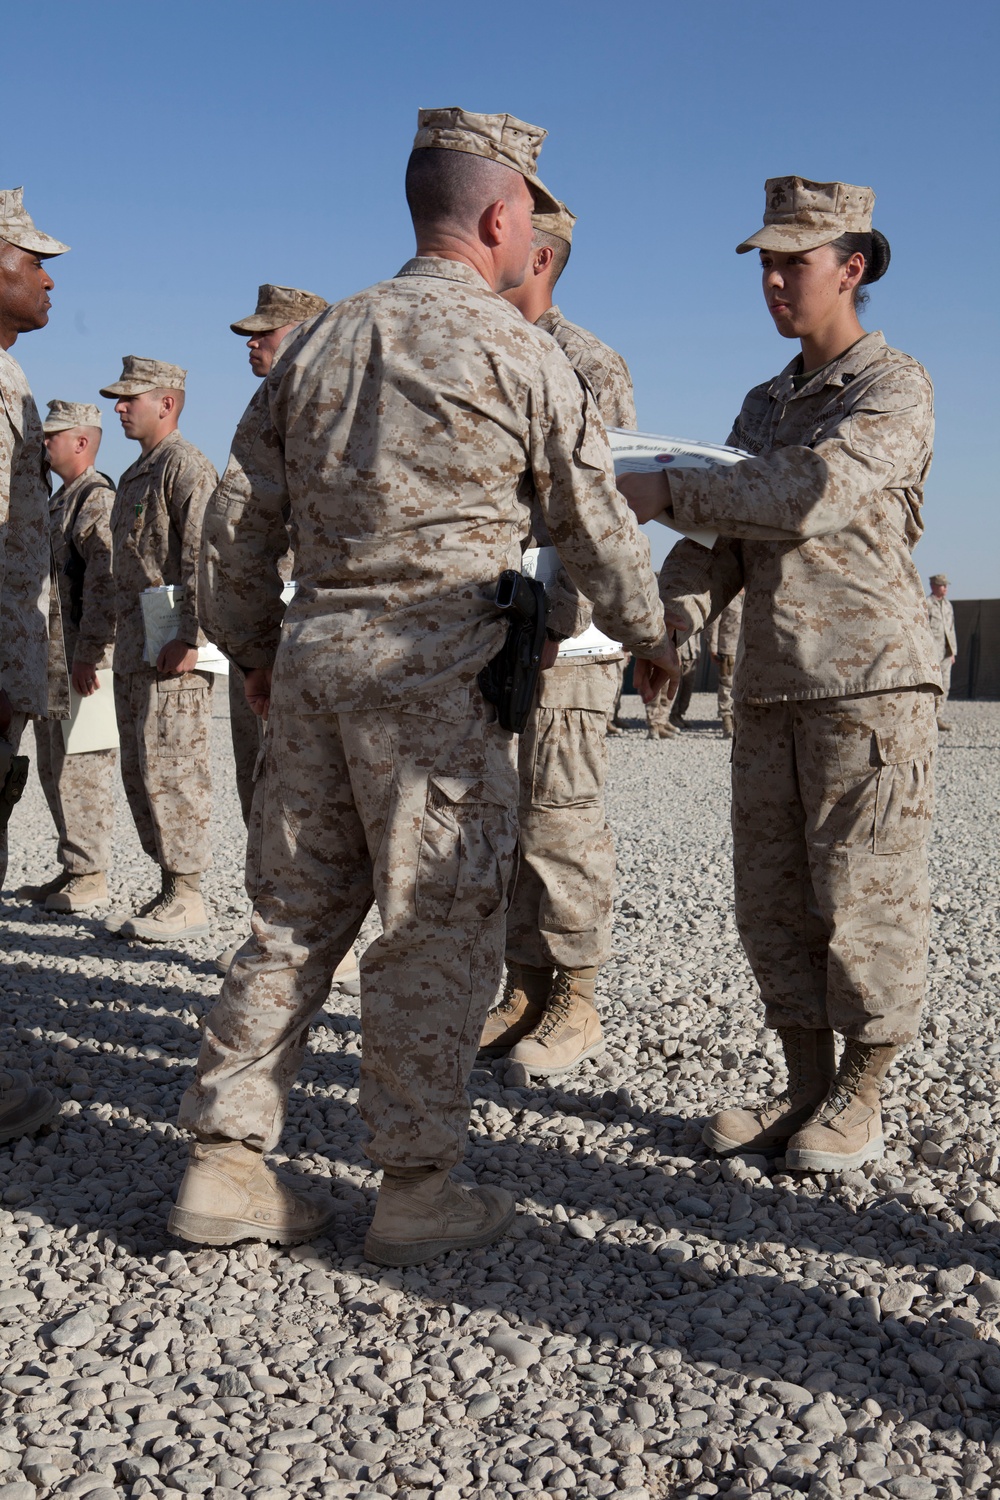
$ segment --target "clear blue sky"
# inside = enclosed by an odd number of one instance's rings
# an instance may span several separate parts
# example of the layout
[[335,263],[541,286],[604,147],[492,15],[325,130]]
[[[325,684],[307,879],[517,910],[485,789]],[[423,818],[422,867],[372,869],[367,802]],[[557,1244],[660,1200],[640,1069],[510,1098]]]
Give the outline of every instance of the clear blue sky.
[[[97,399],[97,387],[117,377],[123,352],[161,357],[190,369],[184,431],[222,468],[236,420],[254,388],[242,344],[227,325],[253,309],[258,282],[296,284],[335,299],[394,272],[412,251],[401,181],[419,106],[451,104],[516,114],[550,130],[541,159],[542,179],[580,215],[572,261],[558,289],[563,310],[624,352],[635,377],[640,426],[661,434],[722,440],[747,388],[781,369],[795,350],[776,336],[763,306],[753,257],[736,257],[734,245],[761,222],[764,177],[789,173],[869,184],[877,191],[876,222],[893,244],[892,271],[874,290],[866,322],[927,365],[937,388],[937,444],[917,562],[923,574],[946,569],[954,597],[1000,596],[1000,507],[997,494],[998,118],[996,70],[1000,8],[991,3],[882,0],[866,7],[745,0],[473,7],[205,0],[161,6],[55,4],[4,8],[4,118],[0,186],[25,185],[27,206],[43,229],[71,243],[73,253],[53,263],[56,287],[50,325],[15,344],[38,398]],[[102,466],[115,476],[135,457],[107,403]]]

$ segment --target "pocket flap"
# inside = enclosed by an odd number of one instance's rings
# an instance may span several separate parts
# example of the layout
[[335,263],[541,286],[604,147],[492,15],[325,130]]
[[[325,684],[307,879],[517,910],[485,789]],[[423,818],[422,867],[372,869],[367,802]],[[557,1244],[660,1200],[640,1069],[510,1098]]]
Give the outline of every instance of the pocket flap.
[[431,784],[450,802],[457,804],[465,802],[470,803],[487,803],[499,806],[511,806],[509,795],[500,792],[481,778],[467,778],[433,774],[430,778]]
[[876,763],[885,766],[907,764],[925,760],[932,754],[936,741],[936,728],[932,722],[930,726],[921,723],[905,724],[896,729],[873,729],[874,748]]

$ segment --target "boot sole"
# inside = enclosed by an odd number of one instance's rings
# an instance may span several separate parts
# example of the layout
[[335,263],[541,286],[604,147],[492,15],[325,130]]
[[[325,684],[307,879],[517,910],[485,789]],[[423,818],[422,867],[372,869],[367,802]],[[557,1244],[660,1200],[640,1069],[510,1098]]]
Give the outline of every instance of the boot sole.
[[793,1170],[819,1172],[834,1172],[850,1169],[869,1161],[879,1160],[884,1157],[884,1139],[880,1137],[854,1153],[843,1154],[798,1148],[786,1150],[785,1159],[786,1169]]
[[752,1154],[768,1156],[779,1156],[785,1153],[790,1136],[783,1141],[774,1141],[763,1143],[752,1141],[738,1142],[724,1136],[710,1125],[705,1125],[701,1138],[703,1143],[717,1155],[721,1157],[733,1156],[741,1154]]
[[308,1242],[326,1231],[332,1225],[335,1215],[333,1211],[323,1220],[307,1228],[296,1231],[275,1229],[270,1231],[258,1223],[198,1214],[174,1207],[168,1216],[167,1227],[169,1232],[179,1238],[193,1243],[217,1246],[231,1245],[247,1240],[254,1240],[283,1245],[293,1245]]
[[181,939],[206,936],[210,935],[210,928],[207,923],[184,928],[174,932],[161,932],[154,934],[145,934],[138,932],[130,921],[125,921],[119,930],[119,935],[128,939],[155,944]]
[[608,1047],[604,1040],[585,1050],[569,1063],[556,1067],[538,1067],[518,1059],[511,1059],[515,1064],[524,1069],[530,1078],[550,1079],[562,1077],[576,1069],[581,1063],[604,1054]]
[[512,1204],[501,1220],[474,1235],[405,1243],[387,1241],[369,1231],[364,1240],[364,1255],[369,1261],[389,1267],[403,1267],[419,1264],[454,1250],[469,1250],[483,1247],[492,1243],[506,1232],[516,1216],[516,1205]]
[[34,1118],[15,1127],[8,1127],[0,1126],[0,1144],[17,1138],[36,1134],[57,1118],[60,1110],[60,1100],[53,1098],[50,1104],[38,1112]]
[[54,906],[46,902],[43,909],[51,913],[67,915],[83,911],[92,910],[110,905],[110,897],[89,902],[77,904],[70,906]]

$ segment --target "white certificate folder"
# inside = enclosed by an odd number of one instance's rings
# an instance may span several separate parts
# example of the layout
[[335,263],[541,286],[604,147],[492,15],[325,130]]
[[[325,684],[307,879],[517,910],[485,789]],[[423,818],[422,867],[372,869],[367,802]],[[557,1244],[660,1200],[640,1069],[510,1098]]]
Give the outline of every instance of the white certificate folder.
[[119,740],[114,697],[112,669],[102,669],[97,672],[99,687],[93,694],[83,698],[71,687],[71,717],[61,721],[66,755],[118,748]]

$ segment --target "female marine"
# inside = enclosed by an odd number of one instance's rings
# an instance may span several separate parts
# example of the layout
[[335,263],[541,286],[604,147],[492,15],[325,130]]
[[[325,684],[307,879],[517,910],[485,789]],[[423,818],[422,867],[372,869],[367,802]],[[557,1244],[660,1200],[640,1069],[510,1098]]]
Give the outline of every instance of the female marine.
[[873,191],[866,187],[785,177],[767,181],[764,227],[736,248],[759,251],[765,304],[780,336],[799,341],[800,351],[779,375],[749,392],[728,441],[752,456],[724,470],[629,476],[620,485],[641,521],[665,511],[676,525],[721,533],[711,550],[683,540],[665,562],[660,583],[669,622],[683,632],[700,630],[744,587],[744,616],[735,672],[735,739],[732,765],[735,902],[740,935],[764,998],[766,1023],[780,1034],[789,1076],[786,1094],[762,1106],[727,1108],[706,1126],[705,1140],[716,1152],[783,1151],[788,1167],[819,1171],[844,1169],[883,1155],[880,1087],[895,1053],[915,1035],[925,989],[929,923],[927,844],[932,813],[935,706],[940,680],[912,549],[922,532],[921,500],[932,452],[934,393],[924,368],[858,322],[867,287],[889,267],[889,243],[872,226]]

